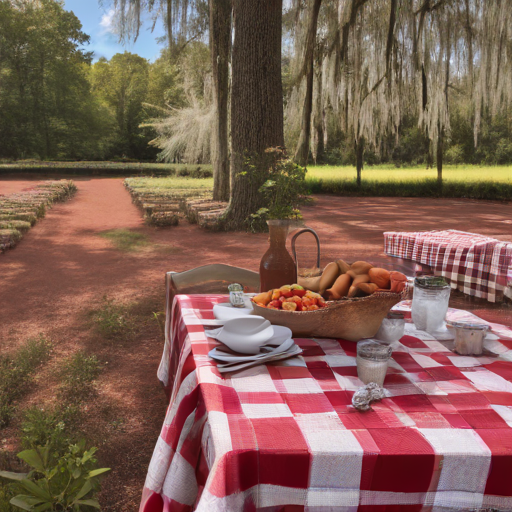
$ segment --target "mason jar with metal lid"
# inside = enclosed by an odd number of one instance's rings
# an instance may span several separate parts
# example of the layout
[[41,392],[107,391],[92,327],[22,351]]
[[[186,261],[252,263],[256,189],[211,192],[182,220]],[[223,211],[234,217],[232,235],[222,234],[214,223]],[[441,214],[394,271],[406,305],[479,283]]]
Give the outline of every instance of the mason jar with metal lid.
[[372,339],[357,342],[357,355],[356,359],[358,378],[365,384],[373,382],[382,387],[386,376],[389,360],[392,354],[392,350],[391,346]]
[[434,333],[442,329],[444,325],[444,320],[448,309],[451,287],[443,277],[433,276],[425,276],[421,277],[416,277],[414,281],[414,290],[411,313],[412,319],[417,329],[430,333]]

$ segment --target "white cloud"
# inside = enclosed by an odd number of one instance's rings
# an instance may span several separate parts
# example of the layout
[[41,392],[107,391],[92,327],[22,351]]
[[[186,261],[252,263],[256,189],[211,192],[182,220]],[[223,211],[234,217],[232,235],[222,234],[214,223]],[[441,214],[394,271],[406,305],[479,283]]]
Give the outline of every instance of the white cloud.
[[110,9],[109,11],[103,14],[100,23],[101,28],[102,26],[101,34],[114,33],[115,33],[115,30],[113,24],[113,20],[115,13],[114,9]]

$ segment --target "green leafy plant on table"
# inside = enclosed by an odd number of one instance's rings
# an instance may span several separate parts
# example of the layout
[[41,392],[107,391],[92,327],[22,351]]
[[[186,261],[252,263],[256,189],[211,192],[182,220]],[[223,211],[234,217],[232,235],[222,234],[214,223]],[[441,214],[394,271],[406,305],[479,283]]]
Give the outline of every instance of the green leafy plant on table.
[[99,477],[111,469],[107,468],[96,468],[97,460],[93,457],[97,449],[93,447],[86,451],[84,440],[76,444],[70,446],[65,454],[60,456],[55,456],[49,445],[19,452],[18,456],[32,468],[29,473],[17,473],[5,471],[0,471],[0,477],[15,481],[23,490],[24,494],[19,494],[10,500],[11,504],[23,510],[38,512],[49,511],[67,511],[72,512],[90,510],[90,508],[100,509],[99,503],[94,496],[99,489]]
[[298,165],[289,158],[281,148],[268,148],[263,156],[248,159],[247,165],[253,178],[258,180],[261,184],[258,190],[262,197],[263,206],[249,218],[252,230],[259,230],[263,228],[266,220],[279,219],[299,220],[303,218],[298,207],[306,202],[307,189],[305,181],[306,169]]

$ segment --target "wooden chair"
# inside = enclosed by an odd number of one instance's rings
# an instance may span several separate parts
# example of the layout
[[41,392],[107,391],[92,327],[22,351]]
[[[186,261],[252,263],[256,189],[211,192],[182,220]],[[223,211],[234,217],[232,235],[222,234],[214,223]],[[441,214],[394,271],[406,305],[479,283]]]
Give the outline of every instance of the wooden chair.
[[249,270],[223,264],[211,264],[181,272],[166,272],[166,298],[165,321],[165,346],[163,360],[159,369],[159,377],[169,398],[171,396],[172,388],[176,373],[179,355],[176,351],[177,347],[170,346],[172,340],[171,327],[172,308],[175,296],[179,294],[227,294],[229,284],[238,283],[242,285],[246,293],[255,293],[259,292],[260,283],[259,274]]
[[186,271],[178,273],[172,272],[167,273],[167,283],[170,294],[169,298],[171,302],[176,294],[197,294],[220,293],[228,293],[228,286],[232,283],[239,283],[244,287],[244,291],[248,293],[259,292],[260,281],[258,273],[245,269],[223,264],[212,264],[199,267]]

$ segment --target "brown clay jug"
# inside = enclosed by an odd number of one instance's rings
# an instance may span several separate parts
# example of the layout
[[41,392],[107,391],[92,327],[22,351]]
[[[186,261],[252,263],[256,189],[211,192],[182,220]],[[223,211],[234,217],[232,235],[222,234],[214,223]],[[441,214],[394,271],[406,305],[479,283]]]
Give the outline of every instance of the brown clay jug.
[[285,285],[290,285],[297,282],[297,275],[296,264],[286,248],[286,242],[291,223],[289,220],[269,220],[267,223],[269,227],[269,237],[270,247],[261,259],[260,266],[260,289],[262,292]]

